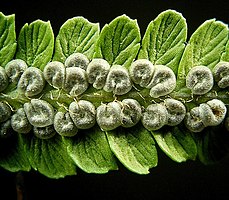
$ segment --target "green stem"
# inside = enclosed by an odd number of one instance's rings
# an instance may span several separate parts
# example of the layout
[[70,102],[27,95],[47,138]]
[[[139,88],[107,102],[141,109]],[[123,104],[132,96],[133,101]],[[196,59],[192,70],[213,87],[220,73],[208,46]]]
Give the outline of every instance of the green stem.
[[[98,90],[90,86],[86,92],[80,96],[76,98],[72,97],[62,90],[55,89],[49,86],[47,86],[41,95],[34,97],[39,98],[44,100],[50,103],[54,108],[59,109],[63,106],[67,108],[72,101],[81,99],[91,101],[97,107],[103,103],[107,103],[116,100],[122,101],[123,99],[130,98],[136,99],[142,106],[146,107],[153,102],[162,102],[166,98],[170,97],[181,101],[185,104],[188,109],[215,98],[220,100],[224,102],[225,104],[229,104],[229,94],[226,90],[222,90],[217,92],[214,89],[204,95],[192,95],[190,90],[185,87],[178,91],[174,91],[168,95],[163,97],[155,98],[150,97],[149,93],[150,89],[142,88],[137,88],[133,87],[131,91],[126,94],[120,96],[116,96],[111,92],[106,92],[103,90]],[[4,101],[8,103],[16,109],[21,108],[25,102],[30,102],[30,98],[29,98],[24,95],[17,92],[17,89],[6,94],[0,93],[0,101]]]

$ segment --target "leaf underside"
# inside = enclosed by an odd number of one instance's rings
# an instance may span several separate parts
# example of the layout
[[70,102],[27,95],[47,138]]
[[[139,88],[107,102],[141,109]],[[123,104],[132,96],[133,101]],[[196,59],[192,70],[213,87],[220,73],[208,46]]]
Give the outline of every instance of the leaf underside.
[[32,137],[28,136],[23,137],[24,142],[27,156],[31,165],[33,169],[37,170],[41,173],[50,178],[60,178],[64,177],[68,175],[75,175],[76,173],[76,167],[73,162],[66,150],[66,148],[63,141],[61,137],[56,135],[53,139],[48,140],[44,140],[37,138],[33,135]]
[[197,149],[196,144],[190,133],[186,132],[178,127],[167,127],[160,131],[156,131],[152,133],[157,143],[164,152],[173,160],[177,162],[183,162],[189,160],[195,160],[197,153]]
[[181,14],[176,12],[172,10],[167,11],[163,12],[154,20],[149,24],[145,34],[142,41],[142,46],[138,55],[138,59],[146,59],[150,60],[154,64],[159,64],[166,65],[171,68],[176,75],[178,65],[181,57],[184,50],[187,36],[187,28],[186,21]]
[[[187,44],[187,25],[183,16],[178,12],[171,10],[167,10],[150,22],[142,40],[137,22],[124,15],[118,17],[102,28],[100,33],[99,23],[92,23],[82,17],[75,17],[66,21],[61,27],[55,41],[55,51],[54,47],[54,37],[50,22],[45,22],[38,20],[23,26],[16,41],[14,15],[5,16],[0,12],[0,65],[4,67],[14,56],[27,62],[28,66],[38,67],[42,70],[47,63],[52,60],[64,62],[69,55],[76,52],[82,53],[87,56],[90,60],[94,58],[104,58],[112,65],[121,65],[128,68],[135,59],[148,59],[154,64],[163,64],[171,68],[177,76],[177,94],[185,88],[185,78],[191,67],[198,65],[205,65],[212,69],[220,60],[229,62],[229,53],[228,26],[214,19],[204,22],[193,34]],[[10,171],[14,172],[22,170],[27,171],[34,169],[50,178],[59,178],[76,174],[77,167],[88,173],[96,173],[101,174],[118,169],[118,160],[129,170],[139,174],[148,174],[151,168],[156,167],[158,162],[157,145],[168,157],[177,162],[183,162],[189,160],[195,160],[197,156],[205,164],[210,164],[218,161],[229,152],[229,138],[225,130],[220,126],[204,130],[201,135],[192,134],[181,125],[176,127],[165,127],[158,131],[150,132],[139,124],[131,128],[118,128],[114,130],[105,132],[96,126],[87,130],[80,130],[73,138],[64,138],[57,135],[53,139],[42,140],[30,135],[15,134],[12,138],[0,139],[0,166]],[[101,101],[108,102],[114,98],[103,91],[89,90],[82,97],[88,98],[94,101],[100,97]],[[225,96],[225,90],[218,92]]]
[[31,167],[30,166],[29,161],[26,155],[26,152],[24,148],[24,144],[22,138],[23,137],[19,134],[14,132],[14,134],[12,137],[0,140],[0,166],[12,172],[16,172],[21,170],[26,171],[30,171]]
[[126,129],[124,128],[118,128],[112,131],[108,131],[107,134],[108,139],[111,149],[122,164],[129,169],[129,170],[139,174],[148,174],[150,168],[157,166],[157,160],[158,162],[157,153],[154,140],[151,135],[150,132],[141,126]]
[[[203,65],[209,67],[211,70],[220,60],[222,55],[225,51],[228,52],[228,47],[226,48],[226,44],[228,40],[228,27],[221,22],[211,19],[213,20],[208,20],[203,23],[192,35],[185,49],[180,62],[179,65],[177,77],[177,83],[179,90],[185,86],[185,77],[192,67],[197,66]],[[226,58],[226,52],[224,56]]]
[[99,24],[97,23],[92,23],[82,17],[75,17],[73,18],[68,20],[62,25],[56,38],[55,45],[55,49],[54,56],[53,60],[58,60],[56,61],[64,62],[68,56],[69,56],[73,53],[82,53],[88,57],[90,59],[92,59],[95,47],[95,44],[98,39],[99,35]]
[[17,45],[16,41],[15,24],[15,16],[13,15],[6,16],[0,12],[0,66],[4,67],[10,60],[12,60],[15,54]]
[[225,48],[225,52],[223,53],[221,57],[221,61],[229,62],[229,37],[228,35],[228,40]]
[[113,154],[110,149],[108,142],[106,138],[105,132],[101,131],[99,127],[94,127],[94,128],[87,130],[82,130],[78,133],[78,137],[70,138],[66,139],[66,144],[68,148],[68,152],[71,157],[78,167],[79,167],[84,171],[88,173],[106,173],[110,170],[116,170],[118,169],[115,158]]
[[40,20],[36,20],[30,24],[25,24],[20,31],[18,38],[18,46],[16,54],[16,58],[24,60],[27,64],[29,66],[35,67],[39,68],[43,70],[43,69],[47,63],[51,60],[53,54],[54,44],[54,37],[50,22],[44,22]]
[[94,58],[102,58],[108,61],[109,65],[121,65],[128,68],[132,62],[136,57],[137,54],[140,47],[140,39],[141,41],[140,31],[138,26],[136,20],[132,20],[125,15],[115,18],[111,23],[104,26],[101,32],[95,48]]

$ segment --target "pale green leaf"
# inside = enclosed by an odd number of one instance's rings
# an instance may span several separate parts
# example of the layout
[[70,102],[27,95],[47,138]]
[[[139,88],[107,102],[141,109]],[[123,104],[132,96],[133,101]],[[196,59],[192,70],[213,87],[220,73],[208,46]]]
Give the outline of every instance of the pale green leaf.
[[197,148],[195,142],[190,133],[184,130],[182,130],[178,127],[172,127],[174,128],[165,129],[167,128],[158,131],[152,132],[153,135],[157,143],[162,150],[173,160],[177,162],[184,162],[191,159],[191,160],[195,160],[197,153]]
[[1,138],[0,141],[0,166],[7,170],[12,172],[23,171],[30,171],[31,167],[25,150],[22,138],[22,135],[15,132],[14,131],[14,135],[9,138],[4,138],[6,139]]
[[16,42],[15,23],[15,15],[12,15],[6,16],[2,13],[0,11],[0,66],[4,67],[14,56],[15,55],[17,43]]
[[40,20],[36,20],[30,24],[25,24],[20,31],[18,39],[18,46],[16,54],[16,58],[24,60],[28,65],[29,66],[31,66],[39,68],[43,70],[43,69],[47,63],[51,60],[53,54],[54,44],[54,37],[53,30],[52,30],[50,22],[45,22]]
[[68,56],[69,56],[74,53],[79,52],[77,53],[82,53],[85,55],[91,60],[94,52],[95,44],[99,36],[99,24],[97,23],[92,23],[90,22],[86,19],[82,17],[75,17],[73,18],[68,20],[62,25],[56,38],[55,47],[54,57],[53,60],[58,60],[56,61],[64,62]]
[[209,67],[211,69],[219,62],[222,54],[225,50],[225,47],[228,40],[228,29],[226,25],[219,21],[213,20],[208,20],[203,23],[192,35],[186,47],[179,65],[178,72],[178,82],[177,84],[179,89],[185,87],[185,79],[187,74],[191,68],[195,66],[202,65]]
[[102,30],[96,45],[94,57],[97,58],[103,58],[108,61],[109,64],[112,65],[118,64],[128,68],[132,62],[136,57],[139,50],[141,37],[139,28],[136,20],[131,19],[125,15],[123,15],[116,18],[111,22],[105,25]]
[[76,167],[74,163],[70,157],[67,152],[67,149],[61,137],[57,135],[50,139],[40,139],[34,136],[27,136],[23,138],[24,140],[25,147],[26,151],[26,155],[28,156],[30,164],[31,164],[32,168],[39,171],[42,174],[50,178],[62,178],[68,175],[75,175],[76,173]]
[[155,20],[151,21],[147,28],[146,32],[143,38],[142,43],[141,49],[139,54],[138,59],[142,59],[142,58],[150,60],[154,64],[160,64],[169,66],[174,72],[176,74],[180,59],[182,55],[184,49],[187,36],[187,26],[186,21],[181,14],[173,10],[168,10],[161,13]]
[[77,165],[80,168],[84,171],[88,173],[99,173],[101,174],[106,173],[110,170],[117,170],[118,168],[115,158],[113,154],[110,149],[105,133],[99,128],[98,127],[94,127],[94,128],[87,130],[80,130],[76,137],[68,138],[70,139],[65,139],[66,141],[67,147],[69,154]]
[[108,139],[111,149],[122,164],[129,170],[139,174],[148,174],[150,168],[157,166],[158,157],[157,156],[157,152],[154,140],[149,131],[148,131],[143,127],[139,125],[132,128],[124,129],[126,128],[118,128],[112,131],[108,131],[107,134]]
[[[225,48],[225,52],[222,54],[221,61],[224,61],[229,62],[229,37],[228,35],[228,40]],[[229,35],[229,31],[228,29],[228,33]]]

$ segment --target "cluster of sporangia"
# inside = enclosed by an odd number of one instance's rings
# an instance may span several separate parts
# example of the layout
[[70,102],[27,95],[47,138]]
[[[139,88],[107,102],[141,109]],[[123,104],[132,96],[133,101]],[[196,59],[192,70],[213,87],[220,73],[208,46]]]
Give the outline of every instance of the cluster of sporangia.
[[[28,133],[33,129],[34,134],[38,137],[44,139],[51,138],[56,132],[63,136],[73,136],[77,133],[78,129],[88,129],[92,127],[97,123],[101,129],[107,131],[122,126],[127,128],[136,125],[140,120],[145,128],[151,131],[159,129],[165,125],[171,126],[175,126],[179,124],[184,120],[186,127],[193,132],[201,132],[206,126],[216,126],[223,122],[227,110],[225,104],[218,99],[214,99],[193,108],[187,112],[184,104],[180,101],[169,98],[160,103],[152,103],[145,108],[138,103],[135,99],[125,99],[121,101],[114,100],[113,102],[103,103],[96,108],[93,103],[85,100],[74,100],[65,110],[59,111],[53,108],[51,104],[39,98],[33,98],[42,93],[47,81],[52,87],[67,93],[72,97],[77,97],[85,92],[90,84],[96,89],[102,89],[115,95],[122,95],[128,93],[134,85],[132,84],[137,84],[144,88],[149,88],[151,98],[158,98],[169,94],[176,88],[176,76],[169,67],[161,65],[154,65],[149,61],[145,59],[140,59],[133,62],[130,67],[129,70],[119,65],[110,66],[106,60],[97,58],[89,61],[87,57],[79,53],[74,53],[67,58],[64,64],[57,61],[48,62],[43,71],[34,67],[28,67],[23,60],[17,59],[10,61],[4,68],[0,67],[0,92],[3,92],[11,82],[17,84],[17,89],[19,93],[25,95],[30,101],[26,103],[20,108],[13,112],[11,106],[6,102],[0,102],[0,133],[3,137],[11,128],[18,133]],[[229,62],[221,62],[216,65],[212,72],[208,67],[202,66],[196,66],[191,69],[187,75],[186,80],[186,86],[191,90],[193,95],[201,95],[205,94],[211,90],[215,80],[220,88],[224,88],[229,87]],[[229,123],[228,117],[225,121],[227,129]]]

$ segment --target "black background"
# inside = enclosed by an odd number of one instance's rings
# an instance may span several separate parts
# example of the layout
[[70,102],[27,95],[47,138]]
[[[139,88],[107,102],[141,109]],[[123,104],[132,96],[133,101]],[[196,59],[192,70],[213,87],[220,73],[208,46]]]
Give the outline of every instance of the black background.
[[[150,174],[146,175],[138,175],[126,170],[120,163],[120,170],[103,175],[87,174],[78,169],[78,175],[56,180],[48,178],[34,171],[28,173],[24,173],[25,183],[27,194],[27,199],[31,200],[42,199],[144,199],[229,199],[229,157],[227,157],[219,163],[211,166],[204,166],[198,161],[194,162],[190,161],[185,163],[179,164],[172,161],[159,150],[159,163],[157,167],[151,170]],[[86,1],[66,1],[32,1],[28,2],[24,1],[13,1],[5,0],[5,2],[0,0],[0,11],[7,15],[16,13],[16,28],[17,34],[22,26],[35,20],[40,19],[45,21],[50,20],[56,36],[61,25],[68,19],[77,16],[83,16],[92,22],[99,22],[101,27],[108,23],[116,17],[122,14],[126,14],[133,19],[137,19],[142,35],[143,35],[148,23],[156,17],[159,13],[168,9],[173,9],[183,14],[187,21],[189,33],[189,37],[194,32],[196,28],[206,20],[214,18],[223,22],[229,24],[229,4],[227,0],[222,1],[218,0],[212,1],[175,0],[139,1],[134,0],[130,1]],[[0,168],[0,199],[16,199],[15,180],[15,175]]]

